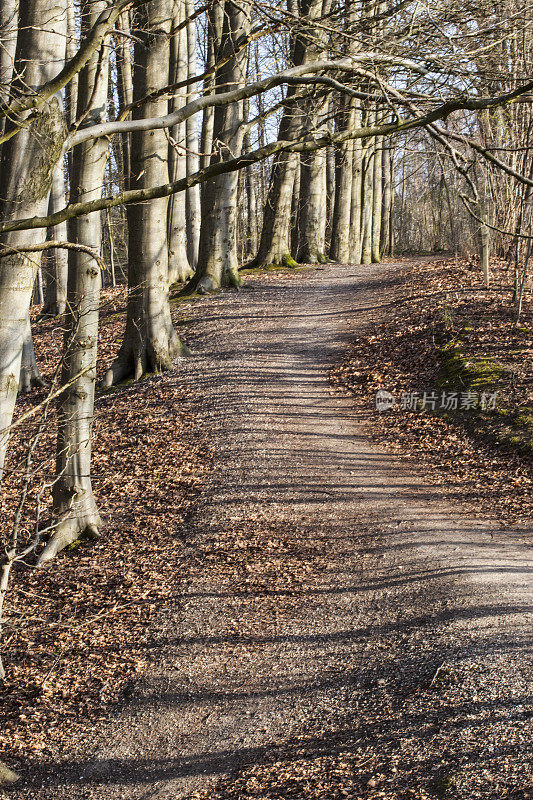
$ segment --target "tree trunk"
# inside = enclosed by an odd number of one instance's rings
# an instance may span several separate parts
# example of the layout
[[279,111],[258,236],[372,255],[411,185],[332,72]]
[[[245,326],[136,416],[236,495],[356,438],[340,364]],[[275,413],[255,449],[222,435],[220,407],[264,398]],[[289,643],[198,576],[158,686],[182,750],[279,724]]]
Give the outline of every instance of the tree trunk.
[[[207,15],[207,31],[206,54],[205,65],[206,71],[212,70],[215,64],[215,52],[219,46],[223,23],[223,4],[215,1],[211,6]],[[214,108],[210,107],[204,109],[202,117],[201,139],[200,148],[201,152],[200,163],[202,169],[210,165],[213,140]],[[204,80],[203,87],[203,93],[207,95],[211,94],[215,85],[215,78],[213,74],[208,74]],[[201,185],[200,197],[203,193],[206,184]]]
[[[357,264],[361,263],[362,257],[362,196],[363,166],[363,147],[361,138],[353,141],[353,165],[351,195],[350,230],[350,261]],[[361,110],[357,106],[354,111],[354,127],[359,127],[361,123]]]
[[382,209],[383,197],[383,137],[376,137],[375,142],[373,172],[373,199],[372,222],[372,243],[371,247],[372,253],[372,263],[379,263],[381,260],[381,254],[380,250],[381,238]]
[[[325,252],[329,252],[331,245],[332,227],[333,215],[335,200],[336,168],[336,160],[335,149],[332,145],[325,149],[326,165],[326,215],[325,238]],[[328,128],[332,130],[331,124],[328,124]]]
[[[300,187],[299,239],[298,260],[303,262],[326,263],[325,248],[327,190],[327,164],[326,149],[321,149],[301,156]],[[322,27],[315,28],[313,23],[323,18],[328,12],[331,4],[330,0],[305,0],[302,4],[302,17],[310,27],[302,36],[302,43],[305,48],[304,60],[309,61],[318,59],[324,55],[327,38]],[[305,114],[304,127],[308,135],[322,135],[326,130],[325,118],[327,115],[328,101],[322,101],[319,106],[314,98],[305,102]]]
[[[97,537],[100,521],[91,484],[91,452],[101,279],[100,268],[88,254],[71,250],[69,254],[69,270],[62,384],[67,387],[62,396],[59,410],[56,467],[56,479],[53,489],[54,508],[57,524],[39,559],[40,564],[53,558],[56,554],[81,536],[92,538]],[[78,146],[72,154],[71,202],[90,201],[101,196],[109,145],[105,139],[97,139]],[[79,75],[78,115],[86,114],[92,124],[105,121],[108,80],[108,45],[104,43],[100,54],[96,52]],[[72,219],[69,223],[69,239],[100,251],[102,239],[102,226],[99,212]],[[90,30],[96,18],[106,7],[106,0],[85,0],[81,7],[82,33]]]
[[383,158],[383,201],[382,214],[381,237],[380,249],[382,256],[390,256],[392,250],[391,241],[392,206],[393,198],[392,190],[393,182],[393,176],[392,172],[393,164],[393,156],[392,145],[390,138],[384,139]]
[[[18,10],[18,0],[0,0],[0,39],[1,43],[0,50],[0,102],[6,102],[9,98],[9,88],[12,79],[17,40]],[[0,124],[0,133],[3,133],[5,128],[5,117]]]
[[24,394],[31,392],[33,388],[39,388],[44,386],[44,381],[40,373],[37,363],[34,349],[29,312],[26,319],[25,332],[22,352],[19,382],[19,393]]
[[[198,184],[186,190],[186,228],[188,261],[193,270],[197,268],[199,244],[201,215],[200,198],[200,186]],[[193,115],[186,120],[187,166],[187,175],[193,174],[199,170],[200,165],[197,119],[197,115]],[[187,26],[187,46],[188,50],[187,63],[187,72],[189,79],[195,77],[197,70],[197,43],[196,20],[190,20]],[[194,12],[194,0],[184,0],[187,18],[191,17]],[[193,89],[194,84],[190,84],[188,90],[187,103],[195,99],[196,93]]]
[[[254,267],[277,265],[292,267],[298,265],[292,255],[291,232],[291,217],[293,190],[296,170],[299,163],[299,155],[295,153],[280,153],[275,156],[270,179],[269,189],[263,215],[263,221],[258,252],[256,257],[249,266]],[[281,121],[279,137],[284,136]]]
[[[197,273],[185,289],[186,294],[196,291],[203,293],[217,290],[223,287],[239,287],[241,280],[238,271],[236,243],[238,172],[231,172],[218,176],[206,183],[202,195],[202,213]],[[245,85],[247,70],[247,48],[243,46],[250,28],[250,10],[248,0],[241,4],[230,0],[220,0],[224,2],[223,25],[220,44],[215,53],[216,61],[223,64],[217,72],[215,93],[223,92]],[[216,148],[211,160],[212,165],[241,154],[244,131],[244,105],[242,100],[225,106],[216,106],[214,116],[213,137]]]
[[490,283],[490,230],[487,224],[481,224],[480,229],[481,261],[484,284],[487,288]]
[[247,216],[246,255],[250,257],[255,256],[257,245],[257,211],[256,190],[254,178],[255,174],[250,166],[245,173],[247,209]]
[[[351,261],[350,223],[352,203],[352,189],[354,166],[354,141],[349,141],[336,148],[336,186],[332,228],[331,247],[331,257],[343,264]],[[343,110],[339,120],[341,130],[353,128],[355,120],[355,110],[353,101],[348,101],[348,108]]]
[[301,158],[300,193],[300,217],[299,221],[300,235],[300,247],[297,258],[299,262],[318,263],[325,263],[327,259],[324,252],[325,244],[326,214],[326,150],[318,150]]
[[[144,373],[170,369],[177,356],[187,354],[187,350],[181,343],[172,324],[169,300],[167,229],[168,200],[162,197],[143,204],[129,205],[127,209],[128,225],[128,281],[129,289],[126,325],[123,342],[116,359],[104,378],[104,386],[110,386],[129,377],[140,379]],[[167,85],[169,65],[169,37],[172,6],[171,0],[154,0],[137,12],[140,28],[136,32],[134,87],[134,99],[143,97],[160,86]],[[164,131],[135,132],[132,136],[132,174],[137,177],[136,186],[154,186],[168,181],[167,151],[168,145]],[[135,110],[134,115],[138,118],[166,113],[167,100],[160,98]]]
[[[47,261],[45,273],[45,304],[41,314],[41,318],[56,317],[65,313],[66,305],[68,270],[68,250],[59,248],[50,252],[50,257]],[[54,170],[48,208],[48,214],[54,213],[65,207],[65,182],[62,162]],[[50,228],[48,232],[49,237],[61,241],[68,241],[67,225],[65,221],[54,228]]]
[[[123,12],[119,19],[119,28],[126,35],[118,37],[117,68],[117,82],[119,107],[120,113],[133,102],[133,76],[131,46],[129,35],[130,31],[129,12]],[[121,135],[122,141],[122,158],[124,178],[124,189],[131,189],[131,134],[125,133]]]
[[[361,230],[362,246],[362,251],[361,260],[363,264],[368,264],[372,263],[372,229],[374,197],[374,139],[368,139],[363,162],[363,177],[362,210]],[[368,124],[373,124],[370,120]]]
[[[169,283],[184,282],[194,273],[188,261],[186,237],[186,192],[180,192],[169,197],[168,210],[168,261]],[[171,127],[170,133],[169,160],[169,170],[170,180],[174,181],[186,177],[187,169],[187,151],[186,122]],[[188,49],[186,28],[182,28],[171,38],[170,55],[170,83],[182,82],[188,78]],[[172,26],[177,29],[185,18],[185,0],[173,0],[173,9]],[[186,104],[187,90],[184,89],[174,93],[169,110],[174,111]]]
[[[66,58],[71,59],[77,51],[79,46],[77,31],[76,10],[73,0],[67,0],[67,29],[66,52]],[[69,82],[65,88],[65,107],[67,115],[67,122],[70,128],[75,123],[76,117],[78,90],[78,75],[76,74]]]
[[[293,266],[297,265],[292,253],[297,251],[293,248],[291,232],[291,211],[296,170],[300,162],[299,154],[280,152],[274,158],[270,178],[268,193],[263,215],[263,221],[258,252],[256,258],[247,266],[256,267],[272,265]],[[316,36],[313,23],[321,17],[330,0],[303,0],[299,5],[294,2],[288,2],[289,12],[305,21],[307,28],[303,25],[300,31],[291,40],[291,63],[296,66],[315,59],[322,50],[321,38],[323,31]],[[299,137],[302,127],[304,110],[301,103],[296,103],[296,98],[302,94],[302,90],[289,85],[287,92],[287,100],[280,123],[278,138],[282,140],[293,141]]]
[[[54,97],[31,112],[31,123],[2,146],[2,164],[0,172],[0,195],[2,201],[2,218],[6,220],[44,215],[47,209],[48,197],[54,169],[61,157],[62,147],[66,134],[60,98]],[[23,254],[12,254],[2,259],[0,274],[0,432],[0,477],[2,472],[19,379],[21,361],[36,268],[36,260]],[[66,29],[66,15],[65,0],[26,0],[21,6],[20,25],[15,64],[16,73],[25,75],[23,85],[15,80],[12,89],[26,91],[28,86],[36,87],[55,76],[64,60]],[[45,230],[13,232],[0,238],[3,244],[14,248],[44,242]]]

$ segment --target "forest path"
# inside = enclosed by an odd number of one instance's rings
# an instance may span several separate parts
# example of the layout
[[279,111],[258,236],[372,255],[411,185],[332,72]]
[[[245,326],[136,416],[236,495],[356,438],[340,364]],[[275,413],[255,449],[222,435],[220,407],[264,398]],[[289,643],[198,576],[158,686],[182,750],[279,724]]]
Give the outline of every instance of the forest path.
[[181,363],[179,379],[205,395],[203,427],[219,456],[210,492],[186,532],[182,595],[164,614],[154,636],[160,643],[152,668],[120,715],[94,731],[94,741],[62,766],[38,797],[177,800],[191,796],[259,798],[422,798],[448,792],[458,798],[526,798],[531,779],[531,652],[533,550],[508,532],[455,508],[411,465],[369,442],[369,424],[379,424],[379,415],[371,410],[367,420],[357,419],[350,398],[330,391],[328,369],[341,358],[358,326],[370,324],[394,289],[395,267],[326,266],[296,275],[249,278],[243,291],[191,303],[193,359]]

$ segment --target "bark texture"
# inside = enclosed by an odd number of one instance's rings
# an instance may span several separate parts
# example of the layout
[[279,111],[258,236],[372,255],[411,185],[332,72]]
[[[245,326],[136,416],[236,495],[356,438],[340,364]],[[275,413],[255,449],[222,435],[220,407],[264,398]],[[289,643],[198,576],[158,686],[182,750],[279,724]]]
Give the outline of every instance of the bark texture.
[[[17,39],[18,11],[18,0],[0,0],[0,38],[1,42],[0,53],[0,100],[6,102],[9,97],[9,86],[12,79]],[[3,131],[4,127],[4,120],[2,120],[0,130]]]
[[[62,378],[62,384],[67,387],[62,396],[59,411],[55,482],[53,492],[56,527],[39,559],[42,564],[81,536],[92,538],[97,537],[100,521],[91,483],[91,452],[101,279],[100,267],[87,253],[69,250],[68,297]],[[78,146],[73,153],[71,177],[71,197],[75,202],[93,199],[101,195],[108,152],[108,142],[98,139]],[[79,76],[78,115],[84,114],[94,124],[105,120],[108,79],[108,50],[105,42],[100,53],[95,53]],[[71,220],[69,224],[69,240],[101,250],[102,229],[100,215],[95,213]],[[81,6],[82,32],[90,30],[97,16],[106,6],[105,0],[87,0]]]
[[[45,289],[44,309],[41,313],[41,317],[56,317],[65,313],[66,305],[68,270],[68,254],[67,250],[59,248],[50,252],[50,257],[43,266]],[[50,193],[48,209],[49,214],[55,213],[65,206],[65,183],[63,166],[60,162],[55,168]],[[67,241],[67,224],[64,222],[49,230],[48,234],[50,238],[59,241]]]
[[[2,146],[2,161],[0,173],[0,191],[2,216],[4,221],[40,215],[46,212],[54,168],[59,161],[66,132],[60,99],[53,97],[33,112],[30,124]],[[9,429],[17,393],[24,340],[27,336],[27,323],[37,263],[35,259],[20,253],[3,257],[0,278],[0,476],[3,469]],[[64,61],[66,33],[66,13],[65,0],[25,0],[20,9],[20,32],[18,37],[15,64],[16,72],[24,72],[24,82],[13,81],[12,91],[26,92],[28,86],[37,87],[44,81],[54,78]],[[44,241],[45,230],[16,232],[2,236],[1,243],[14,248]]]
[[[168,211],[169,226],[168,231],[168,261],[169,283],[184,282],[192,276],[193,272],[188,260],[186,234],[187,227],[186,218],[186,192],[180,192],[170,196]],[[185,0],[174,0],[172,11],[172,26],[177,32],[172,36],[170,50],[170,69],[169,76],[171,84],[188,80],[188,53],[187,28],[178,26],[185,21]],[[186,177],[187,171],[187,139],[186,122],[171,127],[168,159],[170,180],[174,181]],[[174,93],[168,111],[174,111],[185,105],[187,93],[186,88]]]
[[[202,212],[197,273],[185,289],[185,293],[197,292],[202,293],[215,291],[223,287],[238,287],[242,281],[239,275],[236,247],[238,172],[221,174],[205,184],[202,194]],[[215,44],[215,61],[223,64],[216,73],[215,92],[222,92],[237,88],[245,84],[247,71],[247,51],[245,46],[250,28],[250,10],[248,2],[238,3],[231,0],[218,0],[210,14]],[[214,113],[213,128],[214,151],[211,160],[211,164],[230,159],[241,153],[244,133],[244,102],[240,101],[226,106],[217,106]]]
[[41,375],[37,364],[33,342],[29,313],[26,320],[26,326],[23,344],[19,382],[19,393],[29,393],[35,388],[44,386],[44,381]]
[[[187,254],[189,263],[192,269],[196,269],[198,261],[201,216],[200,195],[200,186],[196,185],[186,190],[186,220]],[[187,28],[187,74],[190,80],[196,75],[197,67],[197,39],[196,20],[189,19],[194,12],[194,0],[184,0],[185,12],[189,21]],[[187,147],[186,162],[187,174],[193,174],[199,170],[200,166],[197,115],[193,115],[186,120],[186,143]],[[195,99],[194,85],[190,83],[185,101],[189,102]]]
[[[138,379],[148,372],[155,372],[171,368],[176,357],[187,353],[173,327],[170,313],[167,232],[168,198],[159,198],[148,203],[128,206],[128,280],[129,290],[126,326],[123,342],[116,359],[104,378],[104,386],[110,386],[130,377]],[[168,82],[170,55],[169,39],[173,9],[173,0],[154,0],[140,9],[137,16],[134,83],[134,100],[141,98]],[[153,186],[168,181],[168,142],[164,131],[135,132],[132,136],[132,175],[137,177],[136,186]],[[138,118],[166,113],[167,102],[164,97],[137,108],[133,114]]]
[[[352,173],[351,199],[350,220],[350,261],[356,263],[360,263],[362,259],[362,192],[363,170],[363,148],[362,141],[358,139],[353,142]],[[360,108],[356,106],[354,113],[354,125],[359,127],[361,120],[361,112]]]
[[[273,265],[296,266],[296,261],[293,255],[304,244],[299,240],[302,228],[299,224],[295,242],[291,235],[291,221],[296,173],[300,162],[299,154],[280,152],[274,157],[265,207],[263,213],[262,227],[257,256],[248,266],[257,267]],[[292,36],[290,52],[291,65],[298,66],[314,59],[322,47],[320,35],[316,36],[313,24],[321,16],[323,8],[322,0],[303,0],[299,3],[290,1],[287,8],[293,16],[302,18],[303,22],[301,30]],[[289,86],[278,135],[279,140],[296,141],[301,133],[304,122],[304,109],[299,98],[302,94],[302,89],[294,86]],[[314,219],[314,210],[309,215]],[[325,185],[325,173],[323,180]]]
[[381,260],[381,234],[383,199],[383,137],[376,137],[375,142],[374,162],[373,166],[374,174],[373,178],[372,233],[372,263],[379,263]]

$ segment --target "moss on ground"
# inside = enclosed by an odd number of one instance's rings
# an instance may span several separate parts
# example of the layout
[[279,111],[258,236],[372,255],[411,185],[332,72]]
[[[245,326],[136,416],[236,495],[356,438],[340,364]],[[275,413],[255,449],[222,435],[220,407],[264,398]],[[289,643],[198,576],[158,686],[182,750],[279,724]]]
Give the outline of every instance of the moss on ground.
[[[500,396],[499,404],[493,409],[479,409],[476,414],[458,411],[446,411],[445,416],[452,418],[460,417],[462,423],[473,436],[491,441],[496,445],[516,450],[525,455],[533,455],[533,408],[511,408],[504,404],[504,398]],[[511,376],[508,370],[500,363],[490,358],[474,358],[464,352],[461,340],[456,339],[448,342],[439,349],[441,364],[437,380],[439,387],[454,390],[493,393],[503,389]]]
[[494,390],[501,386],[503,380],[508,376],[508,372],[503,365],[489,358],[473,358],[464,353],[462,349],[462,342],[458,340],[452,340],[443,346],[439,352],[441,367],[438,375],[437,382],[440,387],[461,390]]

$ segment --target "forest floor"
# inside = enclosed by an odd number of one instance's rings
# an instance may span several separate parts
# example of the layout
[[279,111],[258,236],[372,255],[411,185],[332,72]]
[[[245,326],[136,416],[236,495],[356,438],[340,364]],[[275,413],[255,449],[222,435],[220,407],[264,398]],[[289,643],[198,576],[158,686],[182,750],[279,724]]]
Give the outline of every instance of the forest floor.
[[[533,797],[531,624],[533,551],[528,517],[532,483],[527,438],[528,375],[517,351],[527,353],[532,314],[525,316],[518,344],[511,324],[503,346],[486,314],[482,333],[491,350],[490,378],[467,385],[480,343],[465,320],[482,316],[472,305],[460,323],[449,319],[457,299],[445,284],[445,319],[421,293],[437,295],[434,279],[453,281],[457,266],[417,258],[374,267],[330,266],[247,277],[244,290],[175,305],[176,319],[195,355],[172,372],[99,397],[95,466],[97,492],[109,521],[108,534],[97,544],[63,556],[39,575],[29,569],[14,596],[10,678],[4,697],[9,719],[1,734],[7,756],[23,778],[5,797],[41,800],[149,800],[341,800],[427,800],[431,798],[526,800]],[[440,373],[450,340],[454,344],[453,375],[478,394],[495,385],[505,399],[503,424],[484,409],[448,415],[396,408],[380,414],[373,403],[377,387],[393,393],[453,389]],[[122,294],[111,292],[103,330],[103,362],[117,348]],[[48,324],[41,333],[51,343],[54,328]],[[42,596],[37,626],[34,595]],[[405,337],[393,338],[402,320]],[[452,468],[445,454],[452,445]]]

